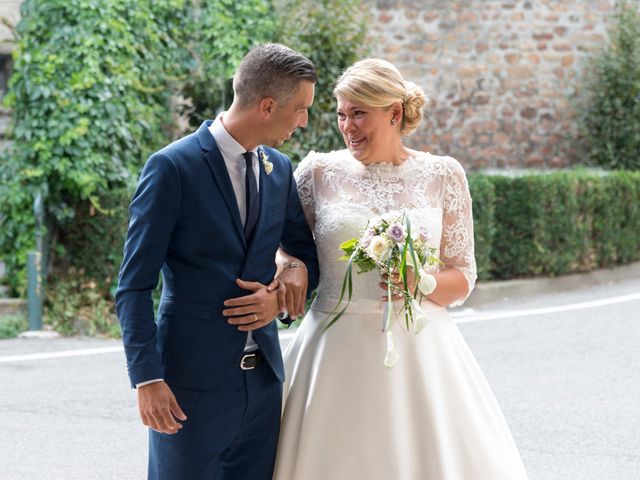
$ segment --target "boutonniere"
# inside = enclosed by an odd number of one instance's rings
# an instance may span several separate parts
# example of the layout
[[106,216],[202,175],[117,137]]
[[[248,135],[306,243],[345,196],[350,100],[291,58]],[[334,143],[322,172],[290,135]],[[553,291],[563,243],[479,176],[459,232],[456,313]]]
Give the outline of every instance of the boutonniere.
[[259,156],[264,168],[266,174],[269,175],[273,170],[273,163],[268,160],[269,158],[267,154],[262,150],[259,150]]

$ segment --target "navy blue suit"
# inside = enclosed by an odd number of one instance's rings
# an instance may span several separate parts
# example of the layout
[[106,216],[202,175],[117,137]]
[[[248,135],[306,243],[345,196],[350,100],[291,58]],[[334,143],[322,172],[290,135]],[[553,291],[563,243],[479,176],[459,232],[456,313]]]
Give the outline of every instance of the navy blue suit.
[[[218,458],[236,438],[226,441],[222,437],[235,427],[221,420],[247,425],[253,422],[256,429],[264,429],[257,407],[254,418],[245,418],[254,406],[239,399],[271,382],[281,390],[284,371],[275,321],[253,332],[253,337],[267,361],[255,371],[243,372],[239,367],[247,335],[228,323],[222,313],[224,300],[249,294],[236,285],[236,278],[268,284],[275,274],[275,253],[279,247],[304,261],[309,273],[309,292],[318,284],[318,264],[314,242],[300,205],[289,159],[274,149],[261,147],[274,169],[268,176],[260,164],[260,209],[258,223],[250,244],[246,244],[238,206],[224,160],[208,128],[209,120],[194,133],[176,141],[151,156],[143,169],[130,208],[130,220],[116,298],[117,313],[122,329],[128,370],[132,386],[151,379],[163,378],[171,387],[189,418],[180,432],[172,436],[151,432],[150,455],[150,478],[222,478],[221,472],[231,464],[269,464],[247,452],[227,458]],[[174,455],[208,455],[211,469],[219,469],[206,477],[198,471],[172,470],[177,461],[164,443],[183,438]],[[160,270],[164,281],[156,325],[154,319],[151,291],[157,286]],[[277,441],[280,408],[279,399],[272,414],[278,422],[268,421]],[[271,472],[259,472],[253,469],[246,478],[270,478]],[[259,370],[263,376],[257,384],[250,376]],[[194,443],[220,441],[220,445],[199,445]],[[201,409],[204,399],[213,407]],[[237,431],[236,436],[247,434]]]

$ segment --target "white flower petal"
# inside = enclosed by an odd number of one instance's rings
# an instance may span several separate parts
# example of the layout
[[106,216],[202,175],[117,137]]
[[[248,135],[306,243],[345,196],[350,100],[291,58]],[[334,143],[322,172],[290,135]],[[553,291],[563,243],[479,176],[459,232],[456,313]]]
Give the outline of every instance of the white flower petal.
[[428,313],[423,310],[420,304],[416,299],[412,299],[411,305],[413,314],[413,320],[415,332],[416,336],[418,334],[429,324],[430,320]]
[[391,368],[396,365],[399,360],[399,355],[395,347],[393,339],[393,332],[389,329],[386,333],[386,341],[387,345],[385,357],[384,362],[384,366],[387,368]]
[[432,275],[423,271],[422,270],[420,279],[418,285],[420,292],[424,295],[428,295],[432,293],[435,289],[437,285],[436,278]]

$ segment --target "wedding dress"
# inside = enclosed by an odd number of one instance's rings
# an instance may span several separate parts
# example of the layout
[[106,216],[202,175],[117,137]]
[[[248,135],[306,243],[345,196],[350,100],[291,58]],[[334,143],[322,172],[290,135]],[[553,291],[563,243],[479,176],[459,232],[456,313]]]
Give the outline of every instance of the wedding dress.
[[317,297],[285,353],[286,380],[282,424],[274,479],[283,480],[518,480],[528,478],[504,417],[483,374],[446,309],[426,300],[421,305],[429,320],[422,332],[407,331],[403,314],[391,323],[399,362],[389,369],[383,365],[387,338],[381,331],[383,312],[378,272],[353,273],[353,298],[344,316],[323,334],[323,327],[338,302],[346,265],[340,258],[339,244],[359,235],[369,219],[390,211],[404,211],[427,232],[428,243],[438,249],[443,267],[461,270],[472,289],[476,278],[471,203],[466,178],[460,164],[454,159],[415,151],[402,165],[383,164],[363,165],[344,150],[327,154],[311,152],[296,169],[299,196],[317,243],[321,274]]

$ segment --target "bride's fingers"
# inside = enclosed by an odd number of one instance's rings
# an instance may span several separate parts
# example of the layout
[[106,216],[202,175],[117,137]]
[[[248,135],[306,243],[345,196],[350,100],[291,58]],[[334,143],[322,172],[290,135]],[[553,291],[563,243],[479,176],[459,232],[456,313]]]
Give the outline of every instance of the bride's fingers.
[[[394,283],[397,283],[401,281],[401,278],[399,274],[397,273],[393,273],[395,274],[392,274],[391,278]],[[385,282],[389,280],[389,275],[385,273],[381,275],[383,280],[385,281]]]
[[[403,296],[403,293],[399,290],[404,290],[404,288],[403,284],[399,283],[398,284],[394,284],[394,285],[391,290],[393,298],[394,297],[395,297],[399,298]],[[383,282],[379,282],[379,286],[387,293],[388,289],[387,283]]]

